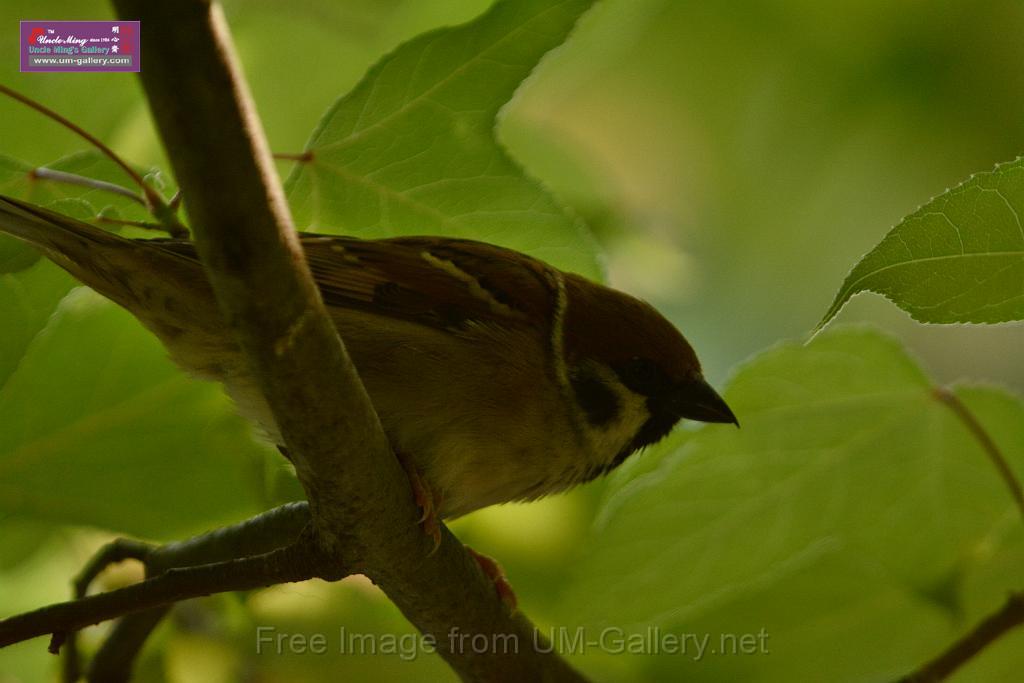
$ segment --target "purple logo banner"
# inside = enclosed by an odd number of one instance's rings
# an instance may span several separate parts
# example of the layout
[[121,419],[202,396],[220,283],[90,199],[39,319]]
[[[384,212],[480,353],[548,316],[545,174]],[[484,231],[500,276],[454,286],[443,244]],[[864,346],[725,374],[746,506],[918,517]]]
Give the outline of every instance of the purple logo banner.
[[20,21],[20,72],[140,72],[140,21],[44,21]]

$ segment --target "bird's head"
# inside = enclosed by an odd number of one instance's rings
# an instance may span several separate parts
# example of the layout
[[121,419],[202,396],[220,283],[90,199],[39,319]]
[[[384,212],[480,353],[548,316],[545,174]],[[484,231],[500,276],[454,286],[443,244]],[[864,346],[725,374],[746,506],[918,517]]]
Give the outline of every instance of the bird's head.
[[596,284],[574,275],[566,275],[567,303],[564,320],[565,354],[573,391],[585,417],[595,427],[615,423],[630,404],[642,406],[644,412],[635,431],[615,458],[614,466],[630,454],[665,437],[682,418],[705,422],[739,424],[731,409],[703,377],[700,364],[693,349],[680,332],[652,306],[627,294]]

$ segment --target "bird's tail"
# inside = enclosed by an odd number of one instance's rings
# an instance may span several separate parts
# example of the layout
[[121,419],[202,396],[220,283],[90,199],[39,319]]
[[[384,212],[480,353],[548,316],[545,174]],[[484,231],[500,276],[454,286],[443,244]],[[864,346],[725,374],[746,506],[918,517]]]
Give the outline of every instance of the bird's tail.
[[163,339],[179,334],[185,326],[196,333],[207,333],[211,340],[223,333],[224,324],[212,292],[191,244],[187,241],[170,239],[140,240],[127,239],[89,224],[25,202],[0,195],[0,231],[31,244],[45,256],[84,284],[133,313],[141,322]]
[[0,231],[28,243],[41,251],[43,255],[74,276],[78,280],[118,303],[125,305],[132,296],[123,278],[116,277],[115,263],[125,259],[133,242],[89,224],[27,202],[0,195]]
[[50,257],[60,253],[67,259],[74,259],[75,255],[83,251],[89,251],[97,246],[120,247],[130,241],[89,224],[23,201],[0,195],[0,231],[33,245]]
[[150,323],[147,313],[153,304],[149,299],[184,291],[192,291],[209,289],[197,261],[174,253],[166,245],[176,240],[130,240],[75,219],[23,201],[0,195],[0,231],[26,242],[38,249],[45,256],[84,284],[132,312],[146,324]]

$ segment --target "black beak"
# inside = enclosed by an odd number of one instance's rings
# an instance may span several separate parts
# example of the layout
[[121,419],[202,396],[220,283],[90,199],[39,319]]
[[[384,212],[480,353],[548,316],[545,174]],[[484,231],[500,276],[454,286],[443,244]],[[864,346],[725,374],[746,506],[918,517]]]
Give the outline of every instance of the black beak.
[[713,423],[732,423],[739,427],[739,422],[729,407],[713,388],[702,378],[702,377],[698,376],[677,386],[672,402],[675,413],[680,417],[698,421]]

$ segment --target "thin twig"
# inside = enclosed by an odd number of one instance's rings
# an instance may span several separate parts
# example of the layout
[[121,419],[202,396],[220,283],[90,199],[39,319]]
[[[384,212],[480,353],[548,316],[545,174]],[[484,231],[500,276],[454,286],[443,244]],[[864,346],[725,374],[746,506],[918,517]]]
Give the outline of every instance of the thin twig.
[[[145,560],[147,576],[155,576],[171,568],[197,565],[243,557],[271,551],[294,541],[309,524],[310,518],[307,502],[287,504],[261,514],[246,521],[186,540],[161,546],[149,554]],[[170,606],[163,606],[124,616],[115,625],[93,658],[88,668],[88,681],[116,682],[129,681],[135,660],[150,634],[170,610]]]
[[95,654],[87,667],[86,680],[92,682],[117,683],[127,683],[132,680],[132,672],[136,661],[148,638],[174,606],[169,604],[126,615],[115,622],[108,635]]
[[117,184],[43,167],[38,167],[29,172],[30,177],[80,186],[111,193],[128,198],[146,207],[146,200],[135,192]]
[[[102,547],[90,560],[73,582],[74,599],[0,621],[0,647],[50,633],[54,636],[52,651],[56,651],[64,641],[64,635],[82,627],[190,597],[218,592],[245,590],[243,582],[286,577],[270,583],[301,580],[315,576],[336,580],[346,575],[343,558],[333,557],[326,561],[309,532],[309,505],[302,502],[286,504],[238,524],[213,531],[188,540],[157,547],[140,541],[118,539]],[[145,563],[148,579],[142,583],[100,595],[85,597],[91,583],[107,566],[128,559],[135,559]],[[223,571],[224,581],[218,582],[217,571]],[[163,580],[169,573],[175,576],[170,580]],[[174,597],[179,590],[184,597]]]
[[161,195],[143,179],[141,175],[102,141],[65,117],[35,100],[0,83],[0,94],[6,95],[47,116],[86,140],[123,170],[143,191],[147,207],[160,222],[166,224],[166,229],[173,234],[187,233]]
[[38,102],[0,83],[0,92],[24,104],[57,122],[86,140],[114,162],[141,188],[145,190],[148,187],[140,175],[118,155],[103,142],[68,119]]
[[[943,653],[906,677],[900,679],[899,683],[933,683],[944,680],[963,665],[1008,631],[1024,623],[1024,593],[1011,593],[1004,606],[997,612],[984,619],[971,631],[948,647]],[[1020,512],[1024,517],[1024,491],[1019,480],[998,446],[977,418],[954,392],[944,387],[934,387],[932,392],[934,397],[949,408],[959,418],[982,447],[1008,488]]]
[[952,410],[977,440],[990,459],[1008,488],[1023,518],[1024,516],[1024,488],[998,446],[974,415],[954,392],[944,387],[934,387],[933,392],[934,397]]
[[52,605],[0,621],[0,647],[47,634],[67,633],[111,619],[191,598],[222,592],[248,590],[281,583],[305,580],[315,576],[318,554],[317,548],[306,539],[268,553],[245,558],[170,570],[158,576],[124,588],[67,602]]
[[144,562],[151,552],[155,549],[153,545],[139,541],[121,538],[108,543],[99,550],[73,581],[73,593],[75,598],[85,597],[93,580],[109,566],[130,559]]
[[[127,539],[117,539],[101,548],[73,581],[73,598],[78,599],[85,597],[93,580],[109,566],[130,559],[144,562],[155,546],[143,542]],[[77,645],[77,631],[54,632],[48,650],[55,655],[63,648],[63,660],[62,675],[65,683],[74,683],[80,677],[80,658]]]
[[946,679],[963,665],[988,646],[1006,633],[1024,623],[1024,593],[1016,592],[1011,594],[1001,609],[984,619],[971,631],[955,642],[936,658],[930,661],[914,672],[900,679],[898,683],[937,683]]

